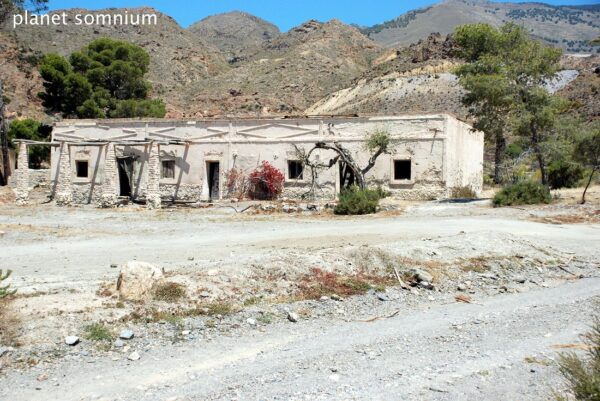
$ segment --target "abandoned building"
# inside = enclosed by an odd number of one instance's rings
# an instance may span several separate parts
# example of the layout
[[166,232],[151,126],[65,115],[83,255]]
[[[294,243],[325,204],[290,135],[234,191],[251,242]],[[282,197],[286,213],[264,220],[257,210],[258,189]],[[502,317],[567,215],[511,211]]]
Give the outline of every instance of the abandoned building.
[[[377,157],[374,167],[364,176],[369,186],[380,186],[402,199],[437,199],[446,197],[452,188],[468,186],[477,193],[482,189],[484,135],[449,114],[377,117],[335,117],[210,120],[198,121],[149,119],[145,120],[66,120],[55,123],[52,134],[50,179],[51,195],[57,204],[92,204],[111,206],[125,198],[147,203],[149,207],[160,207],[161,202],[195,202],[233,197],[228,179],[231,171],[250,172],[266,160],[283,173],[285,178],[283,197],[300,198],[312,187],[318,188],[317,198],[329,199],[353,181],[343,163],[338,161],[312,175],[299,158],[299,151],[311,149],[317,143],[338,143],[348,150],[359,165],[367,163],[371,154],[365,149],[365,138],[376,130],[387,132],[392,140],[392,151]],[[32,183],[27,159],[29,142],[23,140],[19,143],[18,166],[15,176],[17,202],[26,204]],[[325,164],[336,156],[331,150],[320,149],[313,154]]]

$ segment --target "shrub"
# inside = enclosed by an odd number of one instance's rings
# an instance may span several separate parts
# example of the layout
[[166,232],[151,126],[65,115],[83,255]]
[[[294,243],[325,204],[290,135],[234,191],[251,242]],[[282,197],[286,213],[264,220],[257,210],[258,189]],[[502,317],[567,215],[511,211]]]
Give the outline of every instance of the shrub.
[[380,200],[388,195],[386,192],[380,188],[374,189],[361,189],[357,186],[353,186],[343,190],[338,194],[338,203],[334,209],[334,213],[340,215],[359,215],[375,213],[377,209]]
[[[7,286],[0,286],[0,299],[4,298],[10,295],[12,295],[17,291],[15,290],[10,290],[10,284],[5,285]],[[12,274],[12,270],[7,270],[5,274],[3,274],[3,270],[1,268],[0,271],[0,282],[4,281],[5,280]]]
[[552,199],[548,187],[533,181],[521,181],[507,186],[497,193],[493,199],[493,203],[496,207],[501,206],[524,205],[529,204],[550,203],[551,199]]
[[250,184],[249,195],[251,199],[269,200],[276,199],[281,193],[283,189],[284,176],[282,172],[273,166],[268,161],[263,161],[261,165],[257,169],[250,173],[249,178]]
[[170,282],[163,282],[165,283],[160,283],[155,286],[154,291],[153,298],[156,300],[170,302],[175,302],[186,296],[186,289],[184,285],[178,283]]
[[548,167],[548,179],[550,187],[554,189],[563,188],[572,188],[578,186],[579,181],[584,177],[584,169],[580,164],[562,160],[558,160],[551,163]]
[[477,195],[473,189],[469,186],[463,186],[461,187],[456,187],[452,188],[450,194],[450,198],[455,199],[472,199],[477,198]]
[[596,317],[591,332],[585,336],[585,342],[587,346],[587,358],[583,359],[574,353],[570,353],[561,355],[558,362],[560,371],[567,381],[569,392],[574,396],[576,400],[588,401],[600,400],[600,318]]

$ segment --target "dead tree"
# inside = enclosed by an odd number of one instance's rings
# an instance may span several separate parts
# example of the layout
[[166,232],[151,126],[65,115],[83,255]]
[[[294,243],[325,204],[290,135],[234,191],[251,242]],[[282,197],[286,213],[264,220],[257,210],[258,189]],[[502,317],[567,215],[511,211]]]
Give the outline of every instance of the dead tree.
[[[311,187],[307,195],[315,196],[318,188],[317,182],[318,172],[330,168],[340,161],[345,169],[342,173],[344,183],[342,187],[356,185],[363,190],[367,187],[366,174],[375,166],[377,158],[383,154],[390,154],[393,143],[389,134],[386,130],[378,129],[366,137],[365,148],[371,155],[365,167],[361,168],[348,149],[344,148],[338,141],[324,142],[317,142],[307,153],[295,146],[297,155],[304,166],[309,168],[311,172]],[[336,153],[336,156],[325,163],[314,161],[311,157],[316,150],[330,150]]]

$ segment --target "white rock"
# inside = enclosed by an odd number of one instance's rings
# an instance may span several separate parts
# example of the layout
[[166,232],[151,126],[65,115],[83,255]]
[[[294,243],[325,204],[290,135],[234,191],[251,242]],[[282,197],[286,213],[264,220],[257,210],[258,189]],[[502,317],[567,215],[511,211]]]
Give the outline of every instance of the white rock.
[[128,359],[132,361],[136,361],[140,359],[141,357],[139,353],[137,352],[132,352],[128,357]]
[[119,337],[121,339],[127,340],[131,340],[134,336],[134,332],[133,331],[128,329],[125,329],[121,331]]
[[299,318],[298,314],[297,314],[293,312],[289,312],[287,317],[289,321],[294,322],[298,322]]
[[69,336],[65,337],[65,343],[70,346],[73,346],[79,343],[80,339],[78,336]]
[[120,339],[118,339],[114,342],[114,346],[117,348],[121,348],[124,347],[125,343]]
[[252,318],[248,318],[246,321],[249,325],[253,326],[257,324],[256,320]]
[[117,283],[117,289],[121,298],[128,300],[143,300],[148,296],[153,285],[164,276],[162,271],[158,268],[148,263],[137,261],[130,261],[121,267]]

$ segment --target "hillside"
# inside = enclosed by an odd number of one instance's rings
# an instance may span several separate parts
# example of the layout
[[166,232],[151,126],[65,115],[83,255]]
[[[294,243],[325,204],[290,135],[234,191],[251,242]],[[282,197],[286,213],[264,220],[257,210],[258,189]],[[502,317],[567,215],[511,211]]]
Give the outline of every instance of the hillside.
[[461,62],[452,55],[454,44],[450,38],[436,33],[431,35],[425,40],[401,49],[389,51],[373,64],[375,65],[354,81],[352,86],[331,94],[320,100],[305,111],[308,115],[327,114],[411,114],[448,112],[463,118],[466,117],[466,109],[459,103],[463,92],[451,70]]
[[275,113],[292,113],[299,112],[327,94],[341,89],[351,84],[353,79],[369,69],[374,59],[380,55],[383,50],[379,45],[365,37],[356,29],[335,20],[324,23],[309,21],[276,38],[267,41],[257,46],[240,51],[236,67],[216,77],[206,79],[193,84],[187,89],[186,112],[191,115],[213,115],[221,112],[238,114]]
[[[95,11],[73,9],[65,10],[71,16],[78,13],[109,14],[123,13],[127,10],[130,14],[137,13],[155,13],[158,17],[158,25],[153,25],[93,26],[79,26],[72,24],[54,27],[22,26],[14,30],[9,28],[4,31],[13,35],[19,47],[34,52],[68,55],[96,38],[103,37],[125,40],[141,46],[149,53],[151,61],[148,78],[153,84],[153,95],[165,99],[170,109],[180,103],[181,89],[204,78],[214,76],[229,69],[224,56],[219,50],[205,43],[190,32],[180,27],[174,19],[149,8],[138,9],[110,9]],[[4,71],[0,71],[0,78],[5,79]]]
[[392,20],[361,30],[370,38],[388,47],[394,47],[408,45],[426,37],[433,31],[439,32],[444,35],[452,32],[457,25],[480,22],[498,26],[506,22],[513,22],[527,27],[532,35],[571,52],[588,52],[595,51],[588,42],[596,38],[600,29],[600,8],[596,6],[552,6],[541,3],[499,3],[482,0],[447,0],[426,8],[411,11]]
[[275,38],[281,34],[278,28],[273,24],[262,19],[247,13],[238,11],[214,15],[203,19],[190,26],[187,30],[193,34],[198,38],[218,48],[222,51],[228,54],[233,54],[240,50],[248,47],[260,45],[265,41]]

